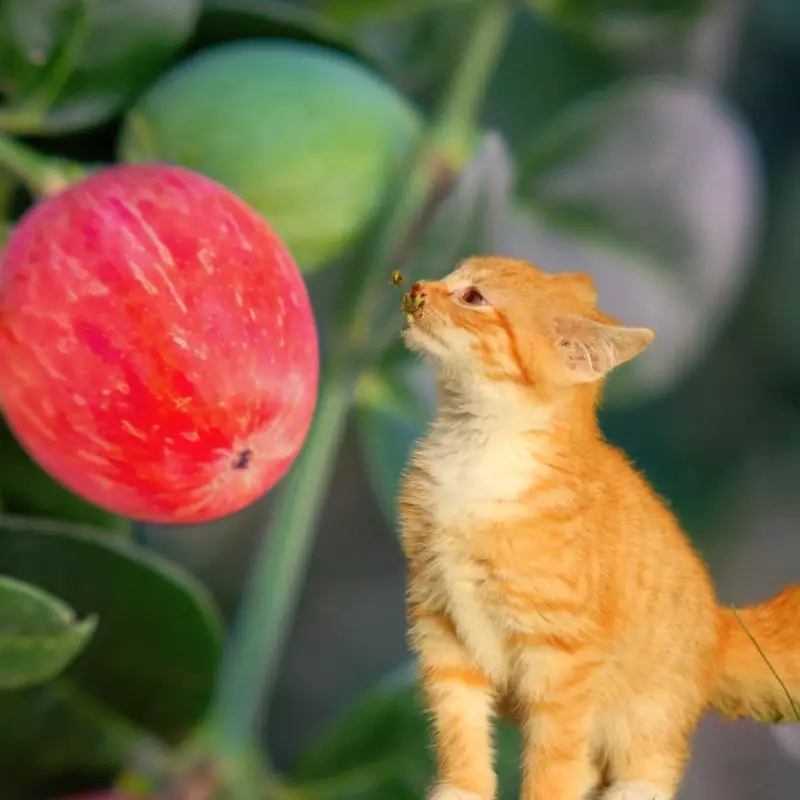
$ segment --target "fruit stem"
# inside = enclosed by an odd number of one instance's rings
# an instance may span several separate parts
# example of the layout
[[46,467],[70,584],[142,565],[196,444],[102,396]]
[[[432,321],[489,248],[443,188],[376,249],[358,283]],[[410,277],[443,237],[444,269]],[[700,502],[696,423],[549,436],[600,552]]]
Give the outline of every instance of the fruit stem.
[[459,67],[455,72],[433,132],[433,142],[436,150],[445,155],[451,163],[459,167],[468,159],[474,134],[478,123],[487,89],[504,46],[514,14],[512,0],[484,0],[476,4],[476,18]]
[[27,186],[31,193],[39,197],[49,197],[65,189],[69,184],[83,176],[84,170],[79,164],[61,159],[50,158],[6,135],[0,134],[0,167],[4,168]]
[[339,370],[331,369],[322,373],[314,419],[303,448],[290,472],[285,478],[263,542],[244,589],[238,617],[219,676],[210,722],[211,733],[215,736],[219,754],[226,760],[233,759],[252,743],[259,719],[267,714],[270,691],[274,685],[291,616],[305,571],[305,567],[319,517],[322,510],[353,395],[353,382]]

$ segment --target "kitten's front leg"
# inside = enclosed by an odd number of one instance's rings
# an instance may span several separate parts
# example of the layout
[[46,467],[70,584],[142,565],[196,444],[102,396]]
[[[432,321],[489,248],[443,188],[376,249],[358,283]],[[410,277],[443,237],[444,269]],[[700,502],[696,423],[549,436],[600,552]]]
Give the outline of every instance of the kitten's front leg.
[[572,652],[574,645],[555,640],[528,650],[520,660],[522,671],[519,686],[524,746],[523,757],[523,782],[521,800],[584,800],[598,784],[599,776],[591,752],[594,683],[598,666],[597,662],[581,656],[580,652]]
[[423,689],[432,716],[438,772],[438,781],[430,800],[493,800],[496,790],[496,779],[493,766],[492,721],[494,694],[492,685],[482,672],[476,668],[458,639],[450,620],[444,615],[417,607],[412,611],[411,632],[412,645],[419,656]]

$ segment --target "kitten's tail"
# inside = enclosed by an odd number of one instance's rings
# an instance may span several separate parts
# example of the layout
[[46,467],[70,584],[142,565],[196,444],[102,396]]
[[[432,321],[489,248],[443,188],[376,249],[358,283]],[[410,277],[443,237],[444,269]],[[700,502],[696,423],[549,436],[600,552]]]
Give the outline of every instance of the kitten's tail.
[[730,717],[751,717],[759,721],[771,723],[794,721],[800,722],[800,586],[790,586],[773,598],[759,605],[737,610],[726,608],[720,608],[721,631],[719,659],[719,673],[716,690],[712,703],[723,714]]

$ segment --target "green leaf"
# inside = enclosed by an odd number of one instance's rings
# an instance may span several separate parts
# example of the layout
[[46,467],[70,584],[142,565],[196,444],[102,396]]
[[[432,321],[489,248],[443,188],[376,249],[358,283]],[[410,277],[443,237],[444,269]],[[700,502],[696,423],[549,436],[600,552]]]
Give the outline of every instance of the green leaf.
[[548,271],[582,270],[591,274],[599,288],[601,308],[624,322],[654,328],[657,340],[645,353],[613,373],[609,386],[610,402],[638,403],[666,392],[695,365],[708,348],[738,300],[747,275],[759,227],[761,196],[760,168],[747,130],[718,100],[690,86],[643,79],[597,94],[568,110],[534,138],[520,158],[518,196],[492,246],[493,251],[531,260]]
[[504,139],[498,132],[488,132],[476,141],[476,154],[459,175],[451,192],[438,208],[423,232],[407,272],[408,280],[422,277],[429,279],[443,275],[453,270],[459,260],[483,251],[501,225],[514,183],[514,163]]
[[[413,669],[405,667],[383,681],[331,724],[314,742],[294,770],[293,779],[300,784],[299,796],[332,800],[415,800],[424,795],[434,776],[430,745],[428,715],[421,703]],[[497,767],[503,799],[517,796],[519,749],[517,731],[503,722],[498,727],[498,754]]]
[[754,5],[751,14],[770,37],[787,48],[795,50],[800,47],[800,5],[794,0],[763,0]]
[[748,311],[748,322],[759,334],[751,337],[757,363],[761,365],[769,364],[772,372],[780,381],[790,376],[795,382],[800,374],[800,320],[796,303],[800,286],[800,272],[798,268],[800,250],[797,223],[800,212],[800,157],[796,156],[783,169],[782,174],[777,179],[772,213],[764,245]]
[[0,113],[0,128],[23,133],[59,134],[95,125],[108,119],[157,75],[193,32],[200,0],[9,0],[0,0],[0,89],[8,98],[9,108]]
[[347,28],[317,9],[316,5],[304,6],[282,0],[204,0],[195,35],[195,43],[199,47],[240,39],[258,37],[286,38],[317,43],[358,57],[365,61],[369,60]]
[[219,616],[204,588],[168,562],[113,538],[80,527],[0,514],[0,572],[34,584],[68,602],[79,615],[97,614],[100,620],[96,633],[81,657],[61,676],[41,687],[0,694],[0,792],[5,781],[27,785],[32,779],[114,765],[133,739],[145,731],[173,743],[182,739],[206,712],[219,660],[221,631]]
[[0,689],[16,689],[48,681],[64,670],[86,646],[96,627],[96,618],[91,616],[79,622],[71,608],[54,596],[31,585],[5,576],[0,576]]
[[[514,151],[529,140],[532,132],[537,130],[576,99],[610,85],[624,74],[621,65],[605,51],[584,38],[573,35],[541,18],[521,10],[515,19],[508,42],[485,98],[484,119],[486,125],[501,130]],[[547,80],[531,80],[528,76],[547,76]]]
[[640,45],[666,31],[672,31],[697,18],[708,5],[708,0],[528,0],[528,4],[536,13],[566,27],[586,34],[597,40],[623,45],[630,44]]
[[116,533],[129,533],[131,525],[130,521],[81,499],[58,483],[31,458],[19,444],[7,426],[0,420],[0,494],[4,499],[4,510],[11,513],[50,518],[92,525]]
[[425,13],[437,8],[461,4],[465,4],[469,0],[322,0],[316,4],[319,8],[320,13],[329,19],[344,25],[357,26],[370,23],[392,21]]
[[420,364],[405,363],[392,370],[375,370],[365,373],[359,381],[356,404],[356,419],[361,447],[371,487],[388,521],[394,526],[396,518],[396,501],[400,480],[414,442],[421,437],[434,412],[431,380]]

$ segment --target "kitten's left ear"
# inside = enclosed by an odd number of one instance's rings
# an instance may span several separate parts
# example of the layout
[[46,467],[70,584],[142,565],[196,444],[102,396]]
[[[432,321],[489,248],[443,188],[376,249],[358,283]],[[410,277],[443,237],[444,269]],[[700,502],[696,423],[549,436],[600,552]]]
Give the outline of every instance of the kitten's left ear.
[[557,317],[554,321],[554,330],[556,334],[558,354],[569,381],[577,383],[589,382],[602,378],[619,365],[633,358],[649,346],[655,337],[654,332],[646,328],[639,328],[608,324],[578,316]]

